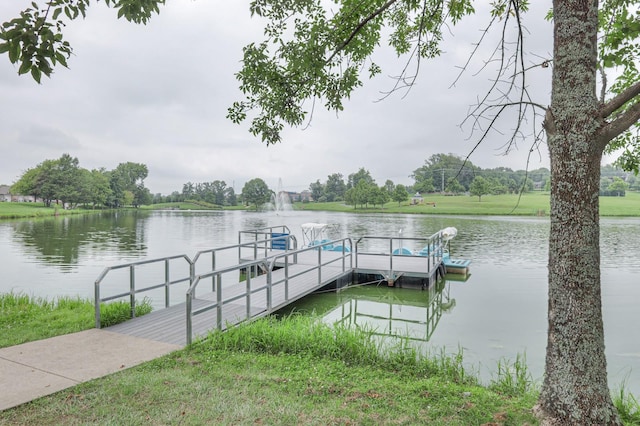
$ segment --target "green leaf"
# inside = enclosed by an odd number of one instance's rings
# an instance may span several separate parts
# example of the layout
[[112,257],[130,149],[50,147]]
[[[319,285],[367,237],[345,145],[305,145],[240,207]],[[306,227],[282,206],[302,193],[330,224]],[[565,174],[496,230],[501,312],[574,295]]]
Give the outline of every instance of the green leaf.
[[41,80],[41,73],[40,69],[36,66],[32,67],[31,68],[31,74],[33,78],[36,82],[40,84]]
[[5,53],[9,51],[9,47],[10,47],[9,43],[3,43],[1,44],[0,45],[0,54],[1,54]]
[[21,51],[19,42],[13,41],[14,42],[10,42],[9,53],[9,58],[12,63],[16,63],[20,57],[20,53]]
[[19,74],[21,75],[26,73],[30,70],[32,65],[30,61],[26,60],[23,60],[19,68],[18,73]]

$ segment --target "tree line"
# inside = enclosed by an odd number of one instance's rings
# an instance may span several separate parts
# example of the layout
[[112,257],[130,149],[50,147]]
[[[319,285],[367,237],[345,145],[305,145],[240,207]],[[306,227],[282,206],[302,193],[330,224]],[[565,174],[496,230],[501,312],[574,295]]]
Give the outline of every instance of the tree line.
[[[220,206],[234,206],[240,203],[258,206],[270,201],[271,195],[275,194],[262,179],[256,178],[247,182],[239,195],[223,180],[196,183],[190,182],[184,183],[181,191],[174,191],[168,195],[156,194],[152,196],[144,181],[148,175],[147,165],[129,162],[119,164],[113,171],[103,168],[88,170],[80,167],[78,159],[64,153],[59,159],[47,160],[24,172],[11,187],[11,193],[32,196],[34,200],[41,199],[48,207],[55,201],[69,207],[80,205],[115,208],[129,205],[136,206],[169,202],[198,201]],[[400,203],[408,201],[413,194],[442,193],[450,195],[468,194],[481,200],[483,195],[526,192],[536,189],[548,191],[550,186],[550,170],[543,168],[529,171],[504,168],[483,169],[457,155],[440,153],[426,159],[424,165],[414,170],[410,176],[414,179],[413,185],[396,184],[388,179],[381,185],[377,184],[368,170],[363,167],[345,177],[340,173],[331,173],[323,184],[319,178],[308,186],[312,200],[322,202],[341,201],[356,208],[381,206],[391,201]],[[624,196],[627,190],[640,190],[640,180],[632,173],[626,172],[612,165],[605,165],[601,169],[600,196]],[[291,201],[307,201],[302,197]]]
[[233,187],[229,187],[225,181],[221,180],[213,180],[215,181],[198,183],[188,182],[183,184],[182,191],[174,191],[170,194],[165,196],[159,193],[154,195],[152,200],[153,204],[169,202],[179,202],[190,201],[203,202],[219,206],[233,206],[237,204],[238,200]]
[[54,203],[60,204],[66,208],[71,208],[81,205],[96,207],[103,207],[116,208],[130,205],[136,207],[151,203],[152,199],[150,192],[144,185],[144,180],[148,175],[148,170],[145,164],[129,162],[121,163],[113,170],[102,168],[90,170],[80,167],[78,159],[65,153],[58,159],[53,160],[49,159],[32,168],[26,170],[21,176],[11,187],[11,193],[32,196],[34,201],[42,200],[46,206],[50,206]]

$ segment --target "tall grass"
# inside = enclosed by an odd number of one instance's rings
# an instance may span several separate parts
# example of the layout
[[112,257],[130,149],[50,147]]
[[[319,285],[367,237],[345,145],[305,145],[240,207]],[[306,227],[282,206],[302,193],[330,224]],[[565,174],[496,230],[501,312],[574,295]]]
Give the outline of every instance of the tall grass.
[[0,347],[4,347],[55,336],[88,329],[94,326],[94,313],[93,304],[90,300],[82,299],[78,297],[59,297],[49,300],[20,293],[12,293],[0,294]]
[[339,325],[332,327],[311,316],[293,314],[280,319],[271,316],[222,331],[214,331],[206,338],[193,345],[193,349],[197,351],[219,350],[263,353],[275,355],[283,354],[339,360],[348,365],[359,366],[373,366],[400,372],[406,371],[427,377],[436,375],[456,383],[477,384],[477,378],[466,371],[463,365],[461,350],[456,356],[448,356],[444,352],[434,356],[425,356],[418,353],[409,343],[409,339],[399,338],[394,346],[385,345],[371,332],[363,328],[353,329]]
[[509,396],[521,395],[536,389],[535,385],[531,374],[528,369],[526,362],[526,355],[522,355],[518,354],[514,362],[504,359],[499,360],[497,366],[496,377],[490,382],[489,388],[501,394]]
[[[101,327],[107,327],[124,322],[132,318],[130,304],[126,301],[122,300],[109,303],[105,303],[101,304],[100,317],[100,321]],[[148,314],[153,310],[151,300],[145,297],[141,302],[136,302],[135,309],[135,316],[138,317]]]
[[627,390],[625,382],[622,382],[618,390],[613,395],[613,402],[621,419],[625,425],[640,425],[640,404],[636,398],[629,392]]
[[[95,311],[93,301],[76,297],[57,297],[53,299],[48,299],[11,292],[0,294],[0,347],[5,347],[56,336],[90,329],[95,326]],[[129,304],[125,302],[117,302],[102,305],[101,316],[101,326],[109,326],[126,320],[131,317]],[[136,305],[136,317],[151,312],[152,308],[150,301],[146,299]]]

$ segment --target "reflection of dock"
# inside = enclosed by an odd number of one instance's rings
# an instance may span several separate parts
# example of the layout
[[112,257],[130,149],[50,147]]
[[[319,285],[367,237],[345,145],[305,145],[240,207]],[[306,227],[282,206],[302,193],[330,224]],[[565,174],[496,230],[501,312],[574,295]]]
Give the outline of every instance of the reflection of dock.
[[341,293],[339,297],[343,300],[340,305],[324,315],[323,319],[332,324],[340,324],[346,327],[359,327],[381,336],[400,336],[411,340],[428,341],[431,337],[444,312],[452,308],[455,304],[455,300],[449,298],[448,292],[444,293],[445,283],[441,281],[426,292],[420,292],[420,298],[407,298],[397,297],[403,292],[414,292],[410,290],[401,290],[376,294],[376,287],[370,290],[353,292],[349,289]]
[[[377,237],[362,237],[354,244],[350,237],[329,241],[310,247],[298,248],[296,238],[284,227],[273,227],[257,230],[240,232],[238,244],[199,252],[193,259],[185,255],[138,262],[106,268],[95,282],[96,326],[100,328],[101,304],[119,300],[128,301],[134,313],[138,297],[163,297],[165,308],[111,327],[111,331],[182,345],[190,343],[194,337],[205,336],[211,329],[223,329],[242,322],[270,314],[309,294],[326,287],[343,288],[354,282],[363,282],[373,277],[378,282],[384,280],[389,286],[415,284],[424,289],[432,289],[437,281],[444,276],[444,241],[442,231],[424,239]],[[396,254],[398,245],[414,239],[429,248],[428,253],[417,255]],[[113,291],[106,282],[107,275],[115,275],[118,270],[126,271],[129,283],[117,282]],[[186,286],[186,302],[173,303],[170,291],[178,285]],[[228,265],[221,261],[229,258],[229,252],[234,253],[236,261]],[[430,312],[426,316],[433,321],[437,316]],[[143,279],[143,273],[152,279]],[[161,270],[152,273],[153,268]]]

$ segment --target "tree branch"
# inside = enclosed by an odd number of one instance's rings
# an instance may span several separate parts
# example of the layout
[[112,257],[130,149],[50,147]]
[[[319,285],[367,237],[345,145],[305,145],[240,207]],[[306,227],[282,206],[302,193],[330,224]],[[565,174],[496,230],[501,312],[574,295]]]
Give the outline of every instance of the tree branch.
[[343,41],[340,45],[335,48],[333,52],[325,62],[326,63],[330,63],[335,56],[346,47],[366,24],[375,18],[386,10],[392,5],[399,0],[389,0],[373,13],[368,16],[356,26],[347,39]]
[[599,133],[600,148],[604,149],[609,142],[630,128],[632,125],[640,120],[640,100],[639,100],[616,119],[603,127]]
[[640,94],[640,80],[604,104],[601,110],[601,116],[604,120],[625,104]]

